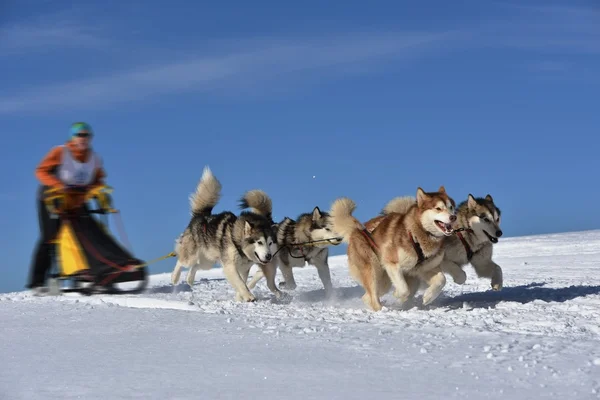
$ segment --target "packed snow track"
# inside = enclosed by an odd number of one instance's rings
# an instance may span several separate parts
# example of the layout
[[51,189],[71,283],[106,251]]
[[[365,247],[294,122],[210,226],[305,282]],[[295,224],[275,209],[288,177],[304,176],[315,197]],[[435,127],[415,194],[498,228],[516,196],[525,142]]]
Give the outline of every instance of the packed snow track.
[[349,277],[344,255],[329,258],[336,297],[327,301],[314,266],[294,270],[298,286],[287,301],[274,301],[263,279],[256,288],[257,303],[240,303],[233,301],[233,291],[219,269],[197,273],[193,289],[185,283],[172,287],[169,274],[153,275],[146,294],[136,295],[86,297],[76,294],[53,297],[35,297],[26,292],[0,294],[1,339],[0,399],[203,399],[218,398],[351,399],[378,398],[401,399],[535,399],[539,398],[600,399],[600,231],[561,234],[503,239],[495,247],[495,260],[504,270],[504,290],[493,292],[488,279],[478,279],[469,265],[465,269],[469,278],[464,285],[455,285],[450,277],[443,293],[429,308],[420,306],[420,293],[416,305],[400,307],[390,293],[384,297],[384,309],[377,313],[367,310],[360,299],[364,291]]

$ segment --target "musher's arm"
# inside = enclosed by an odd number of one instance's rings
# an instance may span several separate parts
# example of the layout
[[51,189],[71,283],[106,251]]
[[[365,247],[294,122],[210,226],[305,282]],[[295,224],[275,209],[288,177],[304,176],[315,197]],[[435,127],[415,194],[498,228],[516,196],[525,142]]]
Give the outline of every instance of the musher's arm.
[[93,189],[97,187],[105,185],[106,172],[105,171],[101,164],[100,166],[97,167],[96,171],[96,175],[94,180],[90,185],[90,189]]
[[57,187],[59,188],[64,186],[62,182],[54,175],[54,170],[61,164],[62,154],[63,151],[61,146],[57,146],[50,150],[38,165],[36,169],[35,174],[36,178],[40,181],[42,185],[55,188]]

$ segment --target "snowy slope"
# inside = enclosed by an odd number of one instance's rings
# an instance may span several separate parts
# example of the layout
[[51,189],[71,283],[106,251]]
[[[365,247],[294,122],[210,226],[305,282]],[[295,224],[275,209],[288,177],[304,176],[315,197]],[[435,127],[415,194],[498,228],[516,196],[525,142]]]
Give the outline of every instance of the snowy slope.
[[295,270],[298,286],[290,303],[273,303],[263,280],[256,289],[260,301],[251,305],[233,302],[233,291],[218,269],[198,273],[193,291],[185,283],[172,288],[168,274],[154,275],[148,294],[120,297],[101,296],[89,298],[73,295],[51,298],[35,298],[24,292],[0,294],[0,399],[210,399],[214,398],[355,399],[369,397],[397,399],[536,399],[541,398],[600,399],[600,231],[587,232],[503,239],[496,247],[495,260],[504,268],[505,288],[500,292],[489,291],[489,281],[477,278],[470,266],[466,268],[469,279],[462,287],[449,280],[444,292],[432,307],[399,308],[391,295],[386,296],[386,308],[380,313],[367,312],[360,299],[363,292],[348,276],[344,256],[330,258],[337,299],[324,303],[322,287],[313,266]]

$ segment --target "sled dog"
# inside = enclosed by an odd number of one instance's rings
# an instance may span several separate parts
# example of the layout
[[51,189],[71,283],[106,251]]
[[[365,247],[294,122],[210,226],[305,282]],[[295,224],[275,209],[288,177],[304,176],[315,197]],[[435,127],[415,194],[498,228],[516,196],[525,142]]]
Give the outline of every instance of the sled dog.
[[[493,246],[503,234],[500,228],[501,211],[496,205],[491,195],[487,194],[485,198],[476,198],[470,193],[467,200],[460,203],[457,209],[457,219],[452,226],[456,233],[444,239],[445,254],[441,265],[442,271],[452,276],[455,283],[463,285],[466,279],[466,274],[462,268],[470,263],[473,267],[478,277],[491,278],[491,286],[493,290],[501,290],[503,285],[503,275],[501,267],[492,261],[493,251]],[[390,201],[384,208],[382,215],[392,212],[405,213],[408,205],[416,203],[415,197],[398,197]],[[373,229],[376,224],[369,228]]]
[[[315,207],[311,213],[303,213],[295,220],[287,217],[277,224],[277,244],[279,249],[275,258],[284,279],[280,284],[280,288],[294,290],[297,286],[292,269],[296,267],[304,267],[306,263],[315,266],[327,296],[333,294],[333,289],[328,261],[329,245],[338,245],[343,241],[333,229],[330,214]],[[248,286],[251,290],[264,275],[259,269]],[[296,243],[317,242],[313,244],[309,243],[304,246],[295,246]]]
[[256,263],[267,278],[267,286],[278,299],[283,294],[275,285],[276,266],[272,261],[272,256],[277,250],[276,238],[271,222],[272,203],[270,197],[261,190],[250,190],[241,198],[241,203],[252,209],[241,213],[237,216],[228,210],[214,215],[212,211],[220,198],[221,184],[213,174],[209,167],[205,167],[200,181],[194,193],[190,196],[191,220],[186,228],[176,241],[175,250],[177,261],[171,276],[172,284],[178,284],[182,266],[188,267],[187,283],[192,286],[198,269],[209,270],[218,260],[222,264],[224,275],[235,291],[235,300],[248,302],[255,301],[255,297],[249,290],[246,284],[250,268]]
[[[456,220],[454,201],[446,192],[442,185],[437,192],[426,192],[421,188],[417,188],[416,203],[410,206],[404,214],[394,212],[374,218],[370,223],[377,227],[370,233],[352,214],[356,206],[352,199],[344,198],[337,199],[333,204],[331,213],[334,229],[341,234],[348,245],[348,262],[350,273],[354,279],[358,281],[365,290],[362,300],[371,309],[375,311],[381,310],[380,298],[390,290],[392,285],[396,288],[393,295],[403,303],[417,290],[420,279],[429,285],[423,296],[423,304],[430,304],[441,292],[446,282],[445,277],[440,267],[444,254],[443,239],[453,233],[451,224]],[[418,278],[407,281],[405,276]]]

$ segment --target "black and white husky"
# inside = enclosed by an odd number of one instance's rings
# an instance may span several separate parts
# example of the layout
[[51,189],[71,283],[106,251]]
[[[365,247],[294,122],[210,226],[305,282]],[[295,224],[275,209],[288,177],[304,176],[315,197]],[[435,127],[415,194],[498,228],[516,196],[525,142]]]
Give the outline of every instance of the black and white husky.
[[[341,237],[333,229],[330,214],[315,207],[312,212],[302,214],[295,220],[286,217],[276,226],[277,232],[277,244],[280,249],[276,255],[275,260],[283,276],[284,281],[280,283],[280,287],[291,290],[297,288],[292,268],[304,267],[307,263],[316,267],[320,279],[324,287],[327,296],[332,295],[333,289],[328,262],[329,246],[341,244]],[[265,275],[262,270],[257,270],[248,286],[251,290]],[[305,243],[305,245],[297,245]]]
[[242,197],[241,202],[252,210],[241,212],[239,216],[227,210],[218,214],[211,214],[220,197],[222,185],[206,166],[195,192],[190,197],[190,201],[192,217],[187,227],[176,241],[175,251],[177,259],[171,278],[173,285],[178,284],[182,267],[188,267],[187,283],[192,287],[197,269],[209,270],[217,261],[222,264],[225,277],[235,290],[235,300],[248,302],[256,300],[246,284],[250,268],[256,263],[267,278],[267,284],[272,293],[279,299],[283,294],[275,285],[276,266],[272,259],[278,248],[275,233],[271,224],[272,202],[269,196],[261,190],[251,190]]

